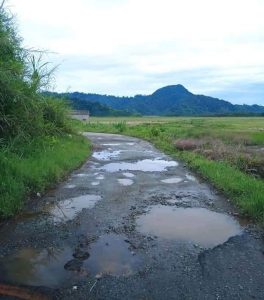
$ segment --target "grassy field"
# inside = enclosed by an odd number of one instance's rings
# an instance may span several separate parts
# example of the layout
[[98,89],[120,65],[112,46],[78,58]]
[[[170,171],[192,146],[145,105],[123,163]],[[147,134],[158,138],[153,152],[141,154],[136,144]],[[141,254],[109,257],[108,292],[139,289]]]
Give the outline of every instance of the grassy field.
[[14,215],[18,210],[22,208],[24,202],[28,197],[32,196],[36,197],[36,193],[41,193],[50,186],[54,185],[58,181],[71,170],[79,166],[87,157],[91,150],[91,146],[87,139],[80,136],[72,135],[63,135],[65,136],[50,137],[35,139],[28,143],[23,145],[19,144],[17,148],[11,146],[1,149],[0,154],[0,190],[1,194],[0,201],[0,216],[5,218]]
[[242,213],[260,222],[264,223],[264,184],[263,177],[264,157],[263,153],[264,141],[264,118],[215,117],[201,118],[200,117],[194,118],[175,117],[169,118],[150,117],[124,118],[91,118],[89,124],[78,125],[79,129],[89,131],[119,133],[142,138],[148,140],[174,158],[183,160],[193,169],[213,184],[235,203],[240,209]]

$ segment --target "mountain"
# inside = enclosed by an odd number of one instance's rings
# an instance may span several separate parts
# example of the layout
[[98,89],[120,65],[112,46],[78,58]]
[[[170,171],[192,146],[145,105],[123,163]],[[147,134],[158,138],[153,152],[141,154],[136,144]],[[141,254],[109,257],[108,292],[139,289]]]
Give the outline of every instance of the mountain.
[[133,97],[120,97],[105,95],[81,93],[77,92],[62,94],[70,99],[74,107],[76,109],[80,100],[83,103],[99,103],[120,112],[145,115],[168,115],[166,116],[181,115],[191,116],[198,115],[235,115],[239,114],[243,115],[250,114],[264,114],[264,106],[254,105],[234,105],[229,102],[220,99],[202,95],[196,95],[187,90],[184,86],[179,84],[164,87],[159,89],[150,95],[137,95]]

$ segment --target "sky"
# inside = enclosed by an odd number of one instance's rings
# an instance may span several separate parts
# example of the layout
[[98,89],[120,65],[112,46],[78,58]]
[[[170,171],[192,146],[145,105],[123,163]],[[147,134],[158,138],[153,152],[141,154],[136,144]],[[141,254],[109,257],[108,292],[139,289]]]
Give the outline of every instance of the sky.
[[125,96],[139,94],[149,94],[166,85],[181,84],[194,93],[213,96],[240,104],[264,104],[264,0],[114,0],[47,0],[43,1],[29,0],[9,0],[7,4],[10,10],[16,15],[19,31],[24,40],[23,45],[28,48],[46,50],[50,52],[45,59],[57,65],[55,90],[60,92],[73,91],[87,92]]

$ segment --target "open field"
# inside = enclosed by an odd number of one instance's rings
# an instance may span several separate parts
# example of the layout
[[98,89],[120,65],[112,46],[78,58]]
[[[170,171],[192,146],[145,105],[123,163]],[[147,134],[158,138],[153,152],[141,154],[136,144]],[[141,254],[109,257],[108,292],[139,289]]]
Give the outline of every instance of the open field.
[[203,177],[212,183],[236,204],[240,207],[242,213],[262,222],[264,221],[264,184],[263,180],[264,168],[264,118],[221,117],[199,118],[190,118],[176,117],[170,118],[148,117],[140,118],[91,118],[89,123],[81,125],[79,129],[89,131],[119,133],[139,137],[150,141],[162,150],[174,157],[184,160],[191,168],[196,170]]

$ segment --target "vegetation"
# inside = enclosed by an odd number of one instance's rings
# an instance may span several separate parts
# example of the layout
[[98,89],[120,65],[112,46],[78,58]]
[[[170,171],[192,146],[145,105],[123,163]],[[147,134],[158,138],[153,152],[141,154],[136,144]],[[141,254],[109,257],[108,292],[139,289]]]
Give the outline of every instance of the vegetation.
[[21,39],[17,36],[16,29],[12,16],[1,6],[0,11],[0,170],[0,217],[6,217],[11,216],[21,207],[25,198],[34,192],[41,192],[56,180],[60,178],[69,170],[80,164],[89,152],[88,142],[83,138],[75,136],[68,115],[69,109],[62,100],[55,100],[51,97],[44,96],[41,92],[43,88],[47,88],[52,76],[52,70],[47,63],[43,63],[41,54],[25,50],[21,45]]
[[147,96],[141,95],[137,95],[134,97],[118,97],[105,95],[78,93],[78,92],[62,94],[68,98],[71,99],[74,107],[78,106],[81,100],[82,106],[80,107],[85,107],[85,103],[98,103],[123,112],[118,115],[124,115],[124,112],[131,114],[169,116],[194,116],[231,115],[245,115],[264,114],[264,107],[256,105],[234,105],[226,101],[211,97],[200,95],[194,95],[181,85],[174,85],[159,89],[152,94]]
[[[82,130],[90,131],[118,133],[139,137],[150,141],[160,149],[175,158],[184,160],[188,165],[203,177],[211,182],[237,205],[245,215],[248,215],[259,221],[264,222],[264,184],[262,174],[258,172],[251,173],[249,169],[258,166],[263,168],[264,163],[263,158],[264,136],[263,118],[155,118],[119,118],[119,120],[111,118],[91,118],[90,124],[81,126]],[[214,154],[215,148],[211,148],[217,143],[221,143],[222,151],[218,150],[220,155],[208,155],[208,153]],[[246,159],[244,161],[242,148],[247,152]],[[229,155],[232,149],[233,156]],[[229,153],[226,149],[230,149]]]

